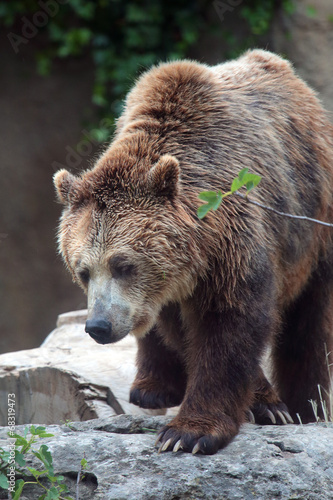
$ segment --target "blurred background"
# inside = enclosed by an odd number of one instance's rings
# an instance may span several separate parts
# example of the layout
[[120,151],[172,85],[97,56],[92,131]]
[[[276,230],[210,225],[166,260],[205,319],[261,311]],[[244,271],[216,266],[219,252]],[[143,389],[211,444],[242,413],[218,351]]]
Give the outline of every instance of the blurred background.
[[56,203],[52,182],[53,173],[60,168],[66,168],[74,173],[90,167],[112,135],[116,118],[121,113],[123,98],[141,72],[157,62],[182,58],[193,58],[205,63],[214,64],[237,56],[247,48],[261,47],[277,52],[291,60],[300,75],[317,90],[327,110],[333,113],[333,0],[327,0],[194,0],[190,2],[185,0],[37,0],[0,0],[0,72],[1,78],[0,107],[2,117],[0,126],[0,352],[14,351],[38,346],[54,327],[58,313],[86,307],[85,298],[65,270],[56,248],[56,228],[62,207]]

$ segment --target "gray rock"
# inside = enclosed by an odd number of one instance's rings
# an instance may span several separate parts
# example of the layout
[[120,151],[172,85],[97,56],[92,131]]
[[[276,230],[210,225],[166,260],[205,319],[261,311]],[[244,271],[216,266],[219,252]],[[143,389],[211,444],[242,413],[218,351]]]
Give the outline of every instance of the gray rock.
[[[292,499],[305,500],[333,500],[333,424],[320,424],[273,426],[244,425],[240,433],[228,447],[211,456],[193,455],[181,452],[158,454],[153,444],[157,436],[151,433],[167,421],[167,417],[121,415],[105,419],[98,419],[70,424],[71,428],[64,426],[49,426],[48,430],[55,436],[44,440],[52,452],[55,471],[64,475],[74,498],[77,473],[81,459],[85,456],[88,462],[86,478],[80,486],[79,495],[80,500],[142,500],[199,499],[258,500]],[[6,446],[6,428],[0,428],[0,446]],[[25,489],[24,493],[31,500],[38,498],[36,491]],[[18,432],[22,432],[23,427],[17,427]]]
[[[86,309],[62,314],[58,317],[57,328],[51,332],[39,348],[2,354],[0,358],[0,401],[6,401],[8,392],[15,394],[16,406],[16,425],[42,422],[46,424],[59,424],[68,420],[83,420],[108,417],[119,413],[138,414],[165,414],[167,410],[146,410],[129,403],[129,391],[136,372],[135,362],[137,347],[134,337],[128,336],[117,344],[102,346],[93,341],[85,331],[84,323],[87,315]],[[0,404],[0,426],[7,424],[7,404]]]

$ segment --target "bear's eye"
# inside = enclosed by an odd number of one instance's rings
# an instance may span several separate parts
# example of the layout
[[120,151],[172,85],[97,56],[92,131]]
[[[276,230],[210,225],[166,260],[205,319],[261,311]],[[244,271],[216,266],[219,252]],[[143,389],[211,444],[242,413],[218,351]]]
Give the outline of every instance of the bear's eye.
[[78,272],[77,274],[81,282],[85,285],[87,285],[89,281],[90,277],[90,273],[88,269],[83,269],[79,271]]
[[127,278],[133,275],[135,271],[135,266],[131,263],[124,259],[123,257],[119,256],[115,256],[110,259],[109,264],[110,270],[113,278],[117,279],[122,278]]

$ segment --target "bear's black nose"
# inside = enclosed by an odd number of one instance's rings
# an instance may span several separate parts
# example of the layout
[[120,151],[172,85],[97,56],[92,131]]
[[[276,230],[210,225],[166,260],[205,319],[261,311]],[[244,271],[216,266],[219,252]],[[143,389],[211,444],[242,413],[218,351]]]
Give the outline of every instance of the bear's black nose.
[[100,344],[104,344],[111,343],[111,338],[112,326],[110,322],[104,320],[98,319],[93,319],[91,320],[87,320],[86,323],[85,330],[96,342]]

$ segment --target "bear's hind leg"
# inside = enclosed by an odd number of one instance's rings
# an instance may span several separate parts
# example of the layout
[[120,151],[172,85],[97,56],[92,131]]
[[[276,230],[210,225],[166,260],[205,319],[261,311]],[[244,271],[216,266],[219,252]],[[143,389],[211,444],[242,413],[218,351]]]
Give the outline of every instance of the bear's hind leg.
[[[330,378],[326,353],[333,352],[333,265],[322,261],[302,294],[289,309],[284,319],[284,328],[281,334],[276,340],[272,352],[274,367],[274,377],[279,395],[287,405],[293,418],[297,421],[296,413],[298,413],[303,423],[315,421],[315,417],[310,400],[319,402],[318,383],[322,389],[322,393],[328,408],[329,402],[328,392],[330,388]],[[319,403],[318,406],[318,417],[323,418],[323,413]]]
[[138,339],[137,365],[138,369],[136,377],[132,385],[130,393],[130,402],[143,408],[156,409],[172,407],[180,404],[184,396],[186,385],[186,377],[185,368],[176,351],[168,347],[163,343],[162,339],[156,332],[155,326],[145,337]]
[[254,400],[251,406],[251,411],[255,422],[262,425],[267,424],[281,424],[293,423],[293,420],[290,415],[287,407],[281,400],[274,389],[266,378],[261,368],[259,368],[259,373],[255,385]]

